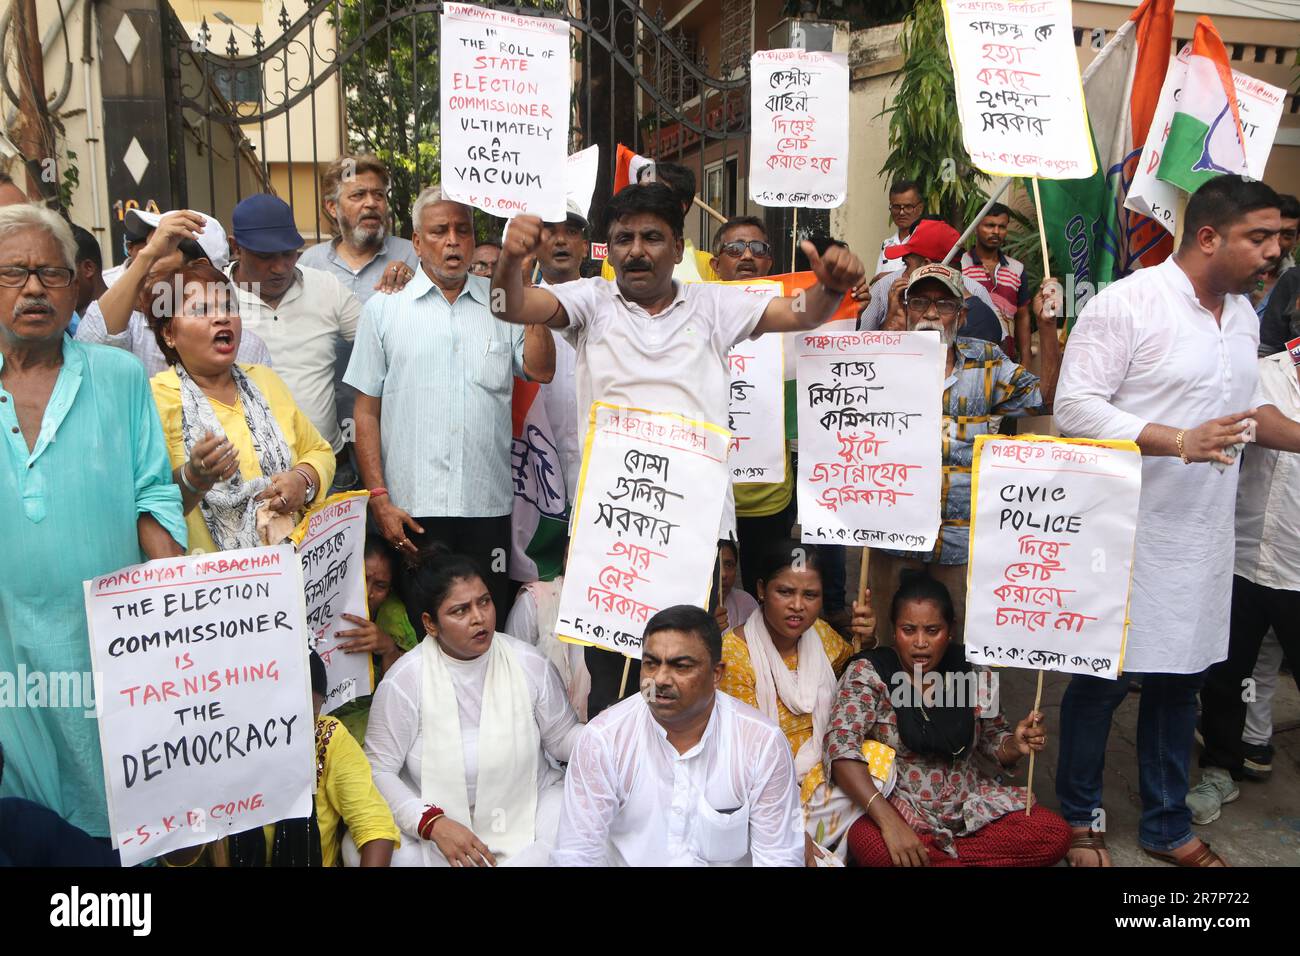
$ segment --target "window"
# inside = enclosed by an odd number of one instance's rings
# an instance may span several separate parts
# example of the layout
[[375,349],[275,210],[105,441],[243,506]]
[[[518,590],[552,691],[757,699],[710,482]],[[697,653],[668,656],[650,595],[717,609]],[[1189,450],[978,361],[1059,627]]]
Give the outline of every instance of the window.
[[705,169],[705,202],[721,214],[729,218],[736,215],[738,161],[736,157],[732,157],[715,164]]

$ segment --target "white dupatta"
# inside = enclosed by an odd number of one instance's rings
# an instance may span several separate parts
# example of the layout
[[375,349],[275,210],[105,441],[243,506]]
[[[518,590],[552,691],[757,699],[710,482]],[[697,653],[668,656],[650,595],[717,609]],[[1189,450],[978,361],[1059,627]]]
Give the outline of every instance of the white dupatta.
[[755,694],[759,710],[779,723],[777,697],[793,715],[811,714],[813,718],[813,736],[803,744],[794,756],[796,776],[800,782],[821,759],[823,741],[838,683],[815,625],[805,631],[798,641],[798,669],[791,672],[776,648],[766,625],[761,606],[751,613],[743,628],[755,679]]
[[540,734],[523,670],[499,632],[488,649],[478,739],[478,769],[474,811],[469,809],[458,701],[444,654],[435,637],[426,636],[421,647],[423,670],[421,698],[422,743],[421,800],[442,807],[451,819],[471,828],[500,861],[534,843]]

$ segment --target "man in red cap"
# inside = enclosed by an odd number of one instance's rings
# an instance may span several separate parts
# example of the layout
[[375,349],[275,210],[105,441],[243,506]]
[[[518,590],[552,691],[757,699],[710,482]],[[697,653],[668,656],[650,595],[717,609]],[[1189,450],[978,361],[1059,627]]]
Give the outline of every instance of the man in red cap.
[[[914,228],[906,241],[886,247],[882,255],[891,260],[901,259],[904,265],[903,270],[888,273],[877,279],[870,290],[870,301],[859,317],[858,329],[871,332],[884,326],[891,312],[897,311],[899,300],[913,271],[928,263],[943,263],[950,251],[957,245],[960,234],[945,222],[923,218]],[[1003,338],[1001,326],[993,303],[986,290],[977,283],[967,281],[965,285],[965,324],[957,331],[960,335],[1000,344]]]

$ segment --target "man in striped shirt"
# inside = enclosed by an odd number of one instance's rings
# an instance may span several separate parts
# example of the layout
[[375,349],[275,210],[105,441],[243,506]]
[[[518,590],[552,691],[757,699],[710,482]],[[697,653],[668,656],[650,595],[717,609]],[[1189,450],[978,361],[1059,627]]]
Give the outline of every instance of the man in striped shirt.
[[959,264],[963,275],[982,286],[988,291],[1005,326],[1010,324],[1015,340],[1005,337],[1002,348],[1015,361],[1029,354],[1030,331],[1029,324],[1029,305],[1031,297],[1023,262],[1002,253],[1010,221],[1010,209],[1002,203],[994,203],[976,226],[976,241],[972,249],[963,253]]

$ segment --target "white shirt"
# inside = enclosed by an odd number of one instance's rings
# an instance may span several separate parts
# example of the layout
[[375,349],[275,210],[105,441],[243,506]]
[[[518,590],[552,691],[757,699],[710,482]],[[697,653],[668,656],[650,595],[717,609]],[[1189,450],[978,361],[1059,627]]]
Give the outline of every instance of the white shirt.
[[[1135,439],[1149,422],[1183,429],[1250,408],[1256,384],[1259,322],[1246,296],[1226,296],[1219,325],[1196,298],[1190,281],[1172,257],[1158,266],[1142,269],[1104,289],[1084,307],[1065,347],[1055,401],[1055,416],[1063,434],[1098,439]],[[1209,463],[1185,465],[1176,457],[1144,457],[1124,667],[1125,672],[1196,674],[1227,655],[1234,540],[1233,518],[1238,478],[1237,466],[1221,471]]]
[[700,742],[684,754],[679,754],[639,693],[607,709],[587,725],[575,744],[566,778],[564,806],[551,863],[557,866],[706,866],[710,865],[803,866],[804,839],[798,787],[788,742],[776,724],[755,709],[716,691],[713,710]]
[[[298,266],[294,281],[274,309],[255,294],[236,283],[243,328],[257,334],[266,344],[275,362],[275,369],[284,381],[295,401],[336,453],[342,450],[345,442],[336,411],[335,366],[338,343],[354,341],[361,305],[360,301],[329,272]],[[237,265],[235,261],[226,270],[233,277]]]
[[[401,656],[380,682],[372,702],[364,747],[377,787],[388,804],[405,840],[420,841],[416,830],[427,803],[420,795],[423,744],[420,704],[423,679],[422,650],[418,648]],[[541,739],[538,761],[538,793],[557,781],[561,773],[546,761],[547,753],[562,763],[568,760],[581,726],[570,707],[560,677],[544,655],[531,646],[499,632],[493,640],[507,642],[525,675]],[[474,812],[478,767],[478,732],[488,659],[486,653],[472,661],[458,661],[443,655],[457,696],[469,809]],[[455,821],[469,827],[471,821]]]
[[[677,414],[727,428],[730,398],[729,350],[751,336],[774,293],[753,293],[742,288],[674,282],[675,298],[667,308],[653,316],[640,306],[623,298],[615,282],[592,277],[549,288],[564,307],[571,323],[563,332],[578,354],[575,371],[579,434],[585,435],[589,408],[594,401]],[[720,537],[734,527],[734,500],[728,480]]]
[[875,275],[879,275],[897,271],[903,268],[902,257],[888,260],[884,255],[884,251],[891,247],[903,244],[908,240],[899,237],[896,232],[881,243],[881,251],[876,264]]
[[[1250,445],[1244,450],[1236,504],[1236,573],[1264,587],[1300,592],[1300,454],[1285,452]],[[1272,404],[1292,420],[1300,420],[1300,382],[1288,352],[1282,351],[1259,361],[1260,380],[1251,405]]]

